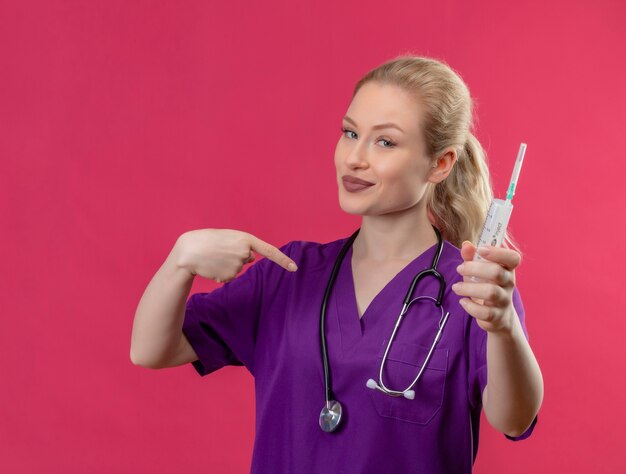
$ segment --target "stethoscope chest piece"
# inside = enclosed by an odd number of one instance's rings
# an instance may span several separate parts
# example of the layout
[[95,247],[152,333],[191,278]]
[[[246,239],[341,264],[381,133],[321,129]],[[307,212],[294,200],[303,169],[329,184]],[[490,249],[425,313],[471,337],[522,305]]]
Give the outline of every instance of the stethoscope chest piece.
[[320,413],[319,422],[321,429],[326,432],[330,432],[334,431],[337,427],[341,419],[342,413],[342,408],[340,402],[333,400],[329,400],[326,404]]

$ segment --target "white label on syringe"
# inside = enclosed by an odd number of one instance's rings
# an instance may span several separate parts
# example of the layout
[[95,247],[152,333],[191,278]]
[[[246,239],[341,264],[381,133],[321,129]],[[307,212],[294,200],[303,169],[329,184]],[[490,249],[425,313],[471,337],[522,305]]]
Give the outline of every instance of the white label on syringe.
[[[477,246],[491,246],[498,247],[502,245],[513,207],[511,201],[515,192],[526,148],[526,144],[521,142],[520,147],[507,193],[506,200],[498,199],[493,199],[489,208]],[[484,260],[476,251],[473,260],[475,261]],[[476,276],[470,276],[469,279],[474,282],[482,281]]]
[[[512,203],[501,199],[494,199],[491,204],[486,217],[480,237],[478,242],[477,247],[486,246],[494,246],[499,247],[503,241],[506,230],[512,211],[513,207]],[[470,281],[478,283],[483,281],[480,277],[470,276]],[[475,261],[484,260],[476,251],[473,260]],[[482,300],[480,300],[482,305]]]
[[[502,243],[512,211],[513,207],[512,203],[501,199],[494,199],[491,204],[478,242],[478,247],[483,246],[494,246],[499,247]],[[481,260],[482,258],[476,252],[474,260]]]

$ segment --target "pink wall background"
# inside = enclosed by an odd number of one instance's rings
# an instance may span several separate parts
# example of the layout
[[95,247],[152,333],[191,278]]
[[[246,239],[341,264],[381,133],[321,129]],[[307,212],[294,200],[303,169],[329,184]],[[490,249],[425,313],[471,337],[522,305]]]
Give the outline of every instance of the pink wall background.
[[[248,472],[254,433],[253,378],[242,368],[228,367],[201,379],[190,365],[157,371],[134,366],[128,359],[132,321],[141,293],[181,232],[210,227],[243,229],[278,246],[295,239],[324,242],[348,236],[361,221],[339,209],[333,162],[334,148],[355,81],[369,69],[405,51],[443,58],[462,74],[477,101],[478,135],[489,153],[497,196],[503,196],[520,141],[529,144],[510,226],[526,255],[517,275],[526,310],[530,341],[544,374],[545,397],[536,431],[529,440],[512,444],[483,420],[476,473],[625,472],[624,441],[625,408],[624,279],[624,163],[626,7],[622,1],[478,2],[451,0],[432,2],[315,1],[226,2],[74,1],[0,1],[0,213],[1,309],[0,471],[16,473]],[[218,284],[198,279],[192,291],[208,291]]]

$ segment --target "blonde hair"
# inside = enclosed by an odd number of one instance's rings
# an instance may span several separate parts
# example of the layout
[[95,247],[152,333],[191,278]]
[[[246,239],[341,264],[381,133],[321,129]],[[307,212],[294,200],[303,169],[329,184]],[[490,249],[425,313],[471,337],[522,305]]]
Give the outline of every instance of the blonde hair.
[[[447,178],[439,184],[430,184],[425,196],[429,215],[446,240],[460,248],[464,239],[477,244],[486,215],[493,196],[492,184],[487,163],[486,153],[478,140],[473,134],[473,103],[468,87],[457,73],[444,62],[439,60],[406,54],[386,62],[370,71],[357,82],[353,94],[353,98],[363,85],[371,81],[398,86],[415,97],[424,109],[422,130],[428,157],[433,161],[448,148],[453,147],[457,155],[457,160]],[[509,233],[505,237],[505,244],[518,250]]]

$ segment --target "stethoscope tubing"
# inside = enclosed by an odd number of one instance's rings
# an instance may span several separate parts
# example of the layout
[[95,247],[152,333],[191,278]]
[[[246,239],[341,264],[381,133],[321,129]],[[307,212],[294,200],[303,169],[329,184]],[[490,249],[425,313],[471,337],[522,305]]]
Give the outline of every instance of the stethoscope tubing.
[[331,378],[330,367],[328,361],[328,355],[325,334],[325,317],[327,302],[342,261],[346,253],[354,241],[360,230],[359,227],[346,242],[340,251],[333,267],[325,292],[321,308],[320,322],[321,348],[324,372],[325,396],[326,406],[329,407],[331,402],[334,398],[331,387]]
[[430,268],[422,271],[414,278],[408,290],[404,300],[404,307],[407,308],[410,303],[414,290],[418,282],[423,278],[429,275],[432,275],[440,282],[438,296],[436,302],[437,307],[441,306],[446,285],[445,280],[441,274],[436,269],[443,250],[442,239],[441,233],[437,228],[433,226],[438,239],[438,247],[433,258]]
[[[399,327],[404,314],[408,311],[408,305],[404,305],[401,313],[397,320],[383,356],[383,363],[381,363],[379,373],[379,384],[375,388],[391,396],[405,396],[406,398],[413,399],[415,392],[411,389],[421,377],[430,359],[436,345],[440,338],[449,316],[449,312],[443,313],[443,307],[442,310],[442,317],[438,325],[438,331],[420,370],[417,375],[411,383],[406,389],[401,391],[389,389],[384,383],[383,378],[384,363],[387,359],[387,356],[396,333]],[[419,299],[426,298],[436,301],[435,298],[428,296],[423,296],[414,299],[413,302]]]

